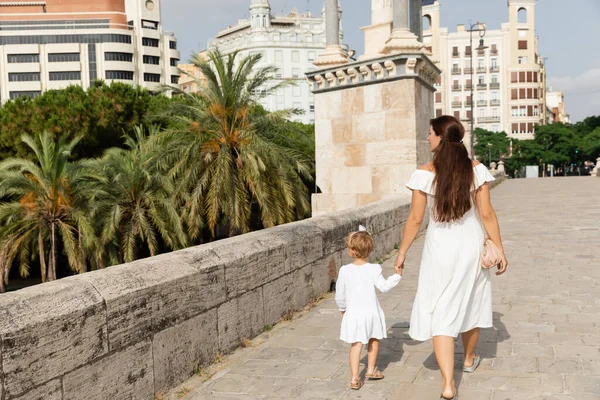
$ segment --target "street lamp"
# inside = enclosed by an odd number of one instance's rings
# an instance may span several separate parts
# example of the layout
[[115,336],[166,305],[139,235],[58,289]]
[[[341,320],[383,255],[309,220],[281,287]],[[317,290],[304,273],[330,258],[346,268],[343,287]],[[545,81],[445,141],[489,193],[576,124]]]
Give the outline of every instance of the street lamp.
[[487,144],[488,150],[488,169],[491,165],[491,147],[494,145],[488,142]]
[[471,138],[470,142],[471,154],[472,159],[475,159],[474,144],[475,140],[474,131],[474,86],[475,86],[473,78],[473,58],[474,54],[473,43],[473,32],[478,32],[480,37],[479,45],[476,51],[484,50],[489,47],[484,45],[483,37],[485,36],[486,30],[485,25],[479,21],[474,24],[470,23],[469,34],[470,32],[470,48],[471,52],[470,61],[471,91],[470,89],[471,111],[470,119],[471,133]]

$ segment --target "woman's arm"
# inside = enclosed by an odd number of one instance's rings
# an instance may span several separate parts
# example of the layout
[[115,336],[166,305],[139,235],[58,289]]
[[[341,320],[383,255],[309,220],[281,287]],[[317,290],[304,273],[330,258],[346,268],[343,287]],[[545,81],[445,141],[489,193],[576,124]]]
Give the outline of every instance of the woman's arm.
[[476,205],[478,210],[485,230],[490,239],[496,244],[502,253],[502,257],[503,259],[498,272],[495,274],[500,275],[507,271],[508,262],[505,256],[500,233],[499,225],[496,214],[491,203],[490,188],[488,183],[484,183],[476,192]]
[[424,192],[417,190],[412,190],[412,199],[410,212],[407,221],[406,220],[404,231],[400,245],[398,255],[394,264],[395,267],[402,268],[408,251],[415,239],[419,231],[425,215],[427,200],[427,196]]

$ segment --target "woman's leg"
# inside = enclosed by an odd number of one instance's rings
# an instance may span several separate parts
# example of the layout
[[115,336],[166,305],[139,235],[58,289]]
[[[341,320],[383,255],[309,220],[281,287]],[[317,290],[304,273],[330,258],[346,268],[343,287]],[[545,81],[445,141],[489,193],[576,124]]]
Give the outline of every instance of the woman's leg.
[[464,349],[464,353],[465,357],[464,364],[465,367],[471,367],[475,360],[475,349],[479,339],[480,335],[480,328],[475,328],[467,332],[462,333],[462,338]]
[[352,379],[352,382],[358,382],[360,378],[359,371],[359,366],[361,353],[363,344],[359,342],[351,344],[349,361],[350,359],[350,367]]
[[455,394],[455,384],[453,375],[454,369],[454,338],[449,336],[436,336],[433,338],[434,350],[436,357],[442,376],[442,395],[449,399],[453,398]]
[[371,373],[375,370],[378,355],[379,347],[379,340],[375,339],[370,339],[368,345],[368,361],[367,372]]

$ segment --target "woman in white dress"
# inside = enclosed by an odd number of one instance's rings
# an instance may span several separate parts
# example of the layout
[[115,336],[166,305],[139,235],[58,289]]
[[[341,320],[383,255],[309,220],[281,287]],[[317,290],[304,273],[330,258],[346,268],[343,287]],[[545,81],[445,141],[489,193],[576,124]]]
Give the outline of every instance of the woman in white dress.
[[[484,165],[470,160],[463,142],[464,129],[461,123],[453,116],[442,116],[432,120],[428,139],[433,156],[433,162],[422,166],[414,173],[407,185],[412,191],[412,205],[395,263],[395,267],[402,268],[408,251],[418,232],[428,206],[430,217],[421,263],[417,294],[413,306],[409,334],[413,339],[421,341],[433,339],[434,350],[442,376],[442,390],[441,399],[456,399],[456,386],[453,378],[454,360],[454,339],[461,333],[465,351],[463,371],[474,372],[481,359],[475,352],[481,329],[492,327],[491,271],[480,268],[480,257],[483,247],[485,232],[504,254],[497,218],[490,200],[490,189],[488,183],[495,180]],[[496,275],[504,274],[509,263],[503,254]]]

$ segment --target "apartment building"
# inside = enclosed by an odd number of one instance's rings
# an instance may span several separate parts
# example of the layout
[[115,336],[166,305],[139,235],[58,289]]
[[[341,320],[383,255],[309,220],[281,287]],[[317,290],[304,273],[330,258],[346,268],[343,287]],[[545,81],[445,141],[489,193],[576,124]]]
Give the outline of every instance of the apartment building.
[[87,88],[98,78],[108,82],[117,81],[145,87],[151,90],[159,90],[162,84],[177,84],[179,77],[177,66],[180,57],[175,37],[172,33],[164,32],[161,25],[160,0],[44,0],[46,1],[0,2],[0,101],[4,102],[22,96],[36,97],[46,90],[63,88],[73,84]]
[[[424,28],[423,41],[430,56],[442,70],[442,74],[436,86],[434,109],[436,116],[444,114],[453,115],[462,120],[466,129],[470,131],[471,114],[473,111],[474,126],[496,132],[505,131],[509,136],[521,139],[533,139],[535,124],[543,124],[544,95],[543,90],[543,60],[537,52],[538,45],[535,33],[535,12],[536,0],[508,0],[509,22],[501,24],[501,29],[493,30],[486,29],[484,38],[484,48],[480,48],[480,32],[470,32],[471,26],[459,25],[456,32],[451,32],[440,26],[440,1],[429,1],[423,5]],[[478,26],[482,32],[486,26]]]

